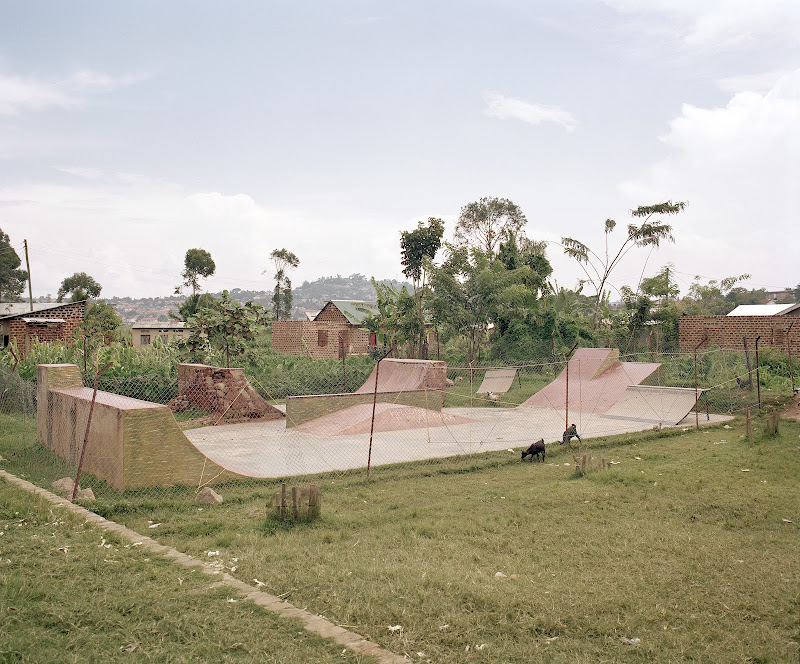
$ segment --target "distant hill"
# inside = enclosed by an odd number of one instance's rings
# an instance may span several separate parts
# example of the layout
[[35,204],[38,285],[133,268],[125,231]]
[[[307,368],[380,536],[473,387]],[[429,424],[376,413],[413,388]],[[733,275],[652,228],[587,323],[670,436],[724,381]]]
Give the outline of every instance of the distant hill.
[[[354,274],[347,277],[339,275],[320,278],[312,282],[307,281],[292,289],[293,297],[292,319],[305,319],[305,310],[318,311],[328,300],[336,299],[376,301],[375,291],[370,280],[360,274]],[[171,310],[177,313],[178,308],[187,298],[182,295],[172,295],[164,297],[148,298],[118,297],[104,298],[123,319],[124,324],[145,320],[169,320],[167,313]],[[271,308],[272,291],[258,291],[235,288],[229,291],[231,298],[242,303],[249,301]],[[390,283],[399,289],[405,286],[412,292],[412,283],[382,279],[381,283]],[[216,297],[221,297],[222,293],[211,293]]]
[[[371,281],[361,274],[354,274],[347,277],[337,276],[322,277],[312,282],[305,281],[299,286],[292,289],[293,299],[293,318],[303,318],[305,310],[320,310],[328,300],[336,299],[347,300],[359,300],[371,302],[376,301],[376,293]],[[393,284],[398,289],[405,285],[410,291],[414,290],[411,283],[392,280],[382,280],[381,283]]]

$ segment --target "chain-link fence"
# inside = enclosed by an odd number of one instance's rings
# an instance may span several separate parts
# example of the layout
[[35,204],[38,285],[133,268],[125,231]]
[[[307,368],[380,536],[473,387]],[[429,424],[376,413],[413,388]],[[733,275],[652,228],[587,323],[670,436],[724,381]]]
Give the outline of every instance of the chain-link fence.
[[713,349],[689,355],[644,353],[626,356],[604,349],[578,349],[569,361],[536,360],[510,366],[497,363],[449,367],[446,362],[360,358],[357,363],[318,362],[260,372],[179,364],[176,376],[99,377],[83,374],[75,365],[40,365],[36,381],[23,381],[16,372],[0,376],[4,389],[0,406],[0,455],[6,468],[48,488],[57,478],[81,476],[81,485],[91,487],[96,495],[157,497],[169,492],[191,498],[202,487],[236,486],[268,489],[286,477],[369,472],[386,465],[440,463],[472,465],[484,453],[499,452],[509,458],[538,439],[559,444],[573,424],[579,441],[620,433],[718,422],[749,409],[766,408],[776,398],[790,395],[794,386],[791,358],[769,348],[757,362],[743,353]]

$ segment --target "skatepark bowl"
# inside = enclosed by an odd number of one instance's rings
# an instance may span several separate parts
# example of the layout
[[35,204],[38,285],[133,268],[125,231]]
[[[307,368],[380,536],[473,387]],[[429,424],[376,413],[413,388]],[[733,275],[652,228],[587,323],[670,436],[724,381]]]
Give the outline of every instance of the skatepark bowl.
[[[519,406],[504,408],[481,402],[484,407],[443,407],[448,372],[444,362],[412,360],[384,360],[364,383],[355,393],[298,397],[299,408],[287,398],[286,417],[275,409],[260,406],[257,414],[228,421],[221,415],[209,425],[183,430],[168,406],[99,391],[92,406],[92,389],[83,387],[78,369],[73,365],[40,365],[38,369],[37,435],[40,443],[77,467],[90,412],[92,417],[82,470],[106,481],[118,491],[180,485],[197,487],[246,478],[281,478],[330,472],[527,447],[541,437],[549,444],[560,441],[568,418],[584,439],[672,426],[693,426],[696,420],[711,423],[724,421],[728,416],[691,413],[699,393],[692,389],[637,385],[659,365],[618,361],[618,351],[603,349],[579,349],[561,374]],[[237,373],[230,381],[239,391],[233,394],[221,379],[215,385],[219,403],[236,404],[238,394],[250,394],[249,409],[256,400],[251,385]],[[513,374],[490,376],[508,387]],[[193,372],[203,372],[202,365],[189,365]],[[216,367],[207,375],[223,376]],[[291,419],[292,411],[301,414],[298,420]]]

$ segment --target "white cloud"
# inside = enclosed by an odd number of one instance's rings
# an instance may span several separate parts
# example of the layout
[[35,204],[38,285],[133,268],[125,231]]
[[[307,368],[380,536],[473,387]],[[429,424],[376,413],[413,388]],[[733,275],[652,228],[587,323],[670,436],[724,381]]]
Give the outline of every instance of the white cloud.
[[215,191],[189,192],[177,185],[133,174],[121,174],[80,167],[61,167],[61,171],[81,177],[75,184],[59,185],[48,183],[0,186],[0,207],[3,211],[2,227],[16,247],[27,238],[31,253],[34,295],[55,293],[62,279],[77,271],[87,271],[103,285],[103,296],[125,295],[154,296],[170,294],[179,280],[185,251],[193,246],[209,250],[217,265],[216,274],[203,284],[210,291],[235,288],[269,290],[274,286],[263,270],[269,268],[268,254],[272,249],[285,247],[299,255],[301,264],[291,277],[297,284],[323,276],[361,271],[368,277],[388,278],[400,276],[397,242],[387,242],[387,221],[352,213],[343,219],[333,212],[323,220],[303,209],[265,206],[246,193],[227,194]]
[[549,106],[531,103],[496,93],[488,93],[484,96],[488,106],[484,112],[487,116],[503,119],[517,119],[535,126],[545,122],[552,122],[565,128],[568,132],[572,132],[578,124],[576,119],[571,113],[556,106]]
[[64,108],[76,105],[77,101],[68,94],[57,85],[23,77],[0,75],[0,115],[16,115],[25,110],[39,111],[45,108],[56,106]]
[[669,198],[690,201],[687,211],[674,219],[677,250],[690,264],[679,269],[717,277],[746,271],[754,274],[755,281],[779,287],[797,281],[797,252],[793,249],[797,223],[796,211],[800,206],[800,128],[800,73],[799,69],[780,79],[768,93],[738,92],[725,107],[705,108],[684,104],[680,115],[672,120],[662,140],[669,150],[668,157],[657,163],[641,178],[623,184],[621,189],[634,200],[656,201]]
[[800,29],[800,4],[795,0],[761,0],[757,3],[750,0],[705,0],[701,2],[694,0],[600,0],[620,14],[646,19],[645,26],[651,21],[660,21],[652,16],[658,15],[671,21],[671,28],[677,32],[684,43],[696,47],[732,47],[745,45],[763,38],[775,39],[778,35],[794,41]]
[[725,77],[716,81],[717,86],[724,91],[734,93],[745,91],[753,91],[763,93],[767,92],[775,85],[777,81],[791,72],[788,68],[781,70]]
[[119,77],[114,77],[104,73],[83,69],[77,71],[64,80],[54,80],[48,81],[30,77],[0,74],[0,115],[14,116],[26,111],[38,112],[53,107],[66,109],[85,105],[92,94],[106,94],[137,83],[147,78],[147,74],[130,74]]

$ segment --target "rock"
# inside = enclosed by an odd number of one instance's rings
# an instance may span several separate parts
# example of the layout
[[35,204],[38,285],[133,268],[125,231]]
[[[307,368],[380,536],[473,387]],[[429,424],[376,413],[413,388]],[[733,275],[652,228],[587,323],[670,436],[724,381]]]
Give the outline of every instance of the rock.
[[69,477],[65,477],[53,482],[51,486],[54,492],[59,495],[68,499],[71,499],[74,488],[74,481]]
[[209,487],[205,487],[196,495],[195,500],[196,503],[210,505],[223,503],[223,498],[212,489]]
[[95,498],[94,494],[91,488],[79,489],[76,496],[76,500],[80,500],[88,502],[94,502]]

